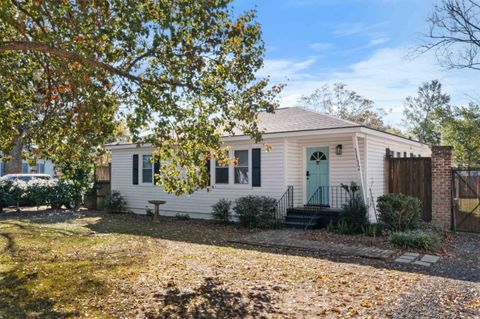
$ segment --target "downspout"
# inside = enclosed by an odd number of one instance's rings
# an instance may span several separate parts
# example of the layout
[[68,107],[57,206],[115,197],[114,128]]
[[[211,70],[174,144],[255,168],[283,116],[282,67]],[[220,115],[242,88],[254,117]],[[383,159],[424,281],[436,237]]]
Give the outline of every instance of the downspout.
[[356,132],[352,137],[353,145],[354,145],[355,155],[357,165],[357,169],[359,177],[361,184],[361,190],[363,199],[365,204],[367,205],[366,185],[367,185],[364,178],[361,160],[360,153],[360,151],[358,143],[358,137]]

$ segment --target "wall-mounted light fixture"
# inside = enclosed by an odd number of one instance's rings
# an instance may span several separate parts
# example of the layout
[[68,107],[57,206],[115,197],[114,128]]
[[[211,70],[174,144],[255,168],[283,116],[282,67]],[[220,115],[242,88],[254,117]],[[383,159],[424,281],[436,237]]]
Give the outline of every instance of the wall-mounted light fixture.
[[342,144],[338,144],[336,147],[336,155],[342,155],[342,151],[343,147]]

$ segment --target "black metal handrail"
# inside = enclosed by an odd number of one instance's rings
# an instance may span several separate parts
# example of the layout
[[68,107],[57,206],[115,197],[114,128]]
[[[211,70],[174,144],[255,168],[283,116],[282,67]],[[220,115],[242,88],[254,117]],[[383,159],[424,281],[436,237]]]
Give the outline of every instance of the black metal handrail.
[[277,202],[277,204],[275,212],[275,218],[279,221],[284,221],[286,214],[288,209],[293,208],[293,197],[294,193],[293,190],[293,186],[288,186],[287,189]]
[[307,202],[306,206],[328,207],[331,208],[342,208],[348,199],[348,192],[341,186],[320,186],[310,197]]
[[[349,193],[344,187],[340,186],[320,186],[310,197],[305,206],[316,207],[334,208],[337,209],[343,208],[343,206],[347,201],[349,197]],[[309,219],[305,219],[304,226],[304,230],[308,229],[312,222],[317,217],[320,210],[314,210],[312,214]]]

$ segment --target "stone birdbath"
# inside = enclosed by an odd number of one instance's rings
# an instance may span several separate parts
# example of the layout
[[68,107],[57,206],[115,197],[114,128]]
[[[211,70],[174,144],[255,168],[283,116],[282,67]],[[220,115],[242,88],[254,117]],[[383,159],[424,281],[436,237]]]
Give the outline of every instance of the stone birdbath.
[[155,207],[154,214],[154,221],[158,221],[160,216],[160,211],[159,206],[166,203],[166,201],[162,200],[150,200],[148,201],[151,205],[152,203]]

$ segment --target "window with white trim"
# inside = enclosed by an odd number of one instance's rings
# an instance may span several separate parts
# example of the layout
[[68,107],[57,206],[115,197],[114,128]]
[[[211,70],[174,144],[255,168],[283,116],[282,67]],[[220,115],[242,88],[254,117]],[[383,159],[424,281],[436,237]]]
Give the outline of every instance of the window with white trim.
[[151,155],[143,155],[142,158],[142,183],[152,183],[153,181],[153,164],[151,161]]
[[236,160],[236,166],[234,166],[234,183],[237,184],[249,184],[249,151],[247,150],[235,150],[234,152],[234,156]]
[[215,183],[218,184],[228,184],[229,182],[229,166],[227,165],[223,165],[217,160],[216,162],[215,160],[216,165],[215,170]]
[[37,173],[41,173],[41,174],[45,173],[45,164],[43,163],[37,163]]

